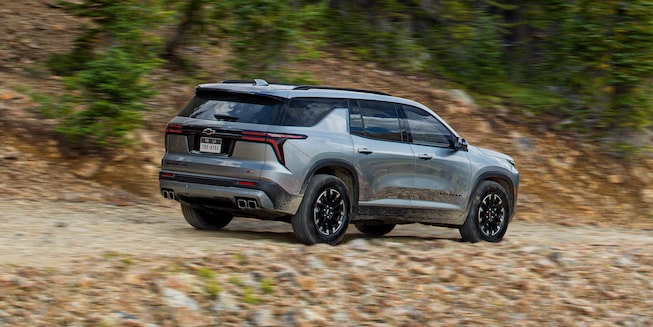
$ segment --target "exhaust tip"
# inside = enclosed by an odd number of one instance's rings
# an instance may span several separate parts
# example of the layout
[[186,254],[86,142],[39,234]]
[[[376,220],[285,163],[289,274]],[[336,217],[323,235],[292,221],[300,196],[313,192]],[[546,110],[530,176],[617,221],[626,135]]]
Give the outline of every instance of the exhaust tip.
[[247,200],[247,205],[249,209],[256,209],[258,206],[256,201],[254,200],[249,200],[248,202]]
[[236,198],[236,203],[239,209],[258,209],[259,207],[257,200],[252,198]]
[[161,191],[162,196],[166,199],[175,200],[177,200],[177,197],[174,191],[173,190],[169,190],[163,189]]

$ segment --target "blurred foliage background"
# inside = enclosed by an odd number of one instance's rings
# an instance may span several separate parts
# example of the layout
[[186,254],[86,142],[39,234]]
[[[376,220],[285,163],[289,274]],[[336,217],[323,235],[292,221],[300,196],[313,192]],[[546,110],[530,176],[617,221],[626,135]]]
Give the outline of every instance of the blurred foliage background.
[[536,1],[528,0],[242,0],[86,0],[61,3],[78,16],[86,18],[83,32],[70,52],[53,56],[49,62],[50,71],[63,77],[70,91],[55,114],[62,117],[59,131],[72,138],[90,137],[100,145],[120,145],[126,133],[139,126],[146,100],[155,93],[145,77],[153,70],[165,64],[190,74],[199,74],[194,58],[182,56],[180,48],[192,45],[216,44],[229,49],[228,63],[234,75],[243,78],[265,78],[275,81],[311,83],[311,77],[283,69],[291,62],[317,56],[326,49],[338,49],[361,60],[376,62],[387,68],[443,79],[472,92],[491,109],[493,103],[508,106],[513,110],[534,115],[555,115],[565,122],[554,127],[569,128],[599,136],[624,135],[652,127],[653,110],[653,0],[616,1],[558,0]]

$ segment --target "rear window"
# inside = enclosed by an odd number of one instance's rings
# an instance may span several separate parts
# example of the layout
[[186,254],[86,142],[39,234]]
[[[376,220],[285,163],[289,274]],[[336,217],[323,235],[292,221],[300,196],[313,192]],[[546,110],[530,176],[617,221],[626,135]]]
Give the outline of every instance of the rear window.
[[197,92],[197,94],[178,115],[180,116],[198,119],[261,124],[275,124],[278,120],[278,116],[283,103],[277,99],[261,96],[224,92],[205,92]]

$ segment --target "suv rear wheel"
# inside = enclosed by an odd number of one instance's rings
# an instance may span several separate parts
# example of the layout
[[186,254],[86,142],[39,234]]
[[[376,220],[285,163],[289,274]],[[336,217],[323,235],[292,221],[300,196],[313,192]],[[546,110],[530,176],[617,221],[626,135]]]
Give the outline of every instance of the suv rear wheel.
[[197,229],[204,230],[220,230],[229,224],[234,216],[219,211],[203,210],[192,207],[182,202],[181,207],[183,215],[189,224]]
[[361,232],[368,235],[375,236],[382,236],[389,233],[395,228],[396,224],[356,224],[355,227]]
[[340,242],[343,238],[346,232],[350,218],[350,199],[348,190],[344,183],[336,176],[319,174],[312,177],[304,195],[302,202],[298,211],[291,219],[293,230],[298,240],[305,244],[326,243],[334,245]]
[[482,181],[473,194],[473,201],[465,222],[459,229],[463,241],[468,242],[476,242],[480,241],[497,242],[501,241],[507,229],[511,209],[505,189],[499,183],[492,181]]

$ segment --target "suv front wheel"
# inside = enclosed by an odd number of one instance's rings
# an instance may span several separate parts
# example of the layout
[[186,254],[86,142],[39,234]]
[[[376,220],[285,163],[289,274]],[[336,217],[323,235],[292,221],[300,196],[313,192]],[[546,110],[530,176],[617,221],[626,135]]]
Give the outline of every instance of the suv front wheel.
[[211,211],[194,208],[186,204],[182,203],[181,205],[182,213],[188,223],[197,229],[202,230],[220,230],[229,224],[234,216],[218,211]]
[[498,183],[490,180],[481,182],[473,194],[472,203],[465,222],[459,229],[463,241],[468,242],[476,242],[480,241],[497,242],[501,241],[507,229],[511,209],[505,189]]
[[312,177],[307,188],[299,209],[296,214],[292,217],[291,221],[294,233],[300,242],[305,244],[326,243],[333,245],[337,244],[343,239],[350,221],[350,199],[348,190],[344,183],[336,176],[319,174]]

